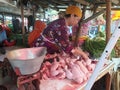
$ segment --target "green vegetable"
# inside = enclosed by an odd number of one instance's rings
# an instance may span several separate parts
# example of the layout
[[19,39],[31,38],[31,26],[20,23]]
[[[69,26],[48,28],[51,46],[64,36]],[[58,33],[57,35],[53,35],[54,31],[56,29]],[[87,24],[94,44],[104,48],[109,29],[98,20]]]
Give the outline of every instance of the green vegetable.
[[90,53],[92,57],[96,58],[100,57],[106,45],[105,39],[98,37],[97,39],[97,37],[93,39],[88,38],[84,43],[82,47],[83,49],[84,50]]

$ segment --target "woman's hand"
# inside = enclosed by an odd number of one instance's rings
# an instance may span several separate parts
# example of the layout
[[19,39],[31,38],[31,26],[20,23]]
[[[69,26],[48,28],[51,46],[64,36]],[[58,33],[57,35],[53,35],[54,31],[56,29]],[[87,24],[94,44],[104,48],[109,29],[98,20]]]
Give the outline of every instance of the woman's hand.
[[75,56],[76,55],[81,56],[84,60],[88,60],[89,58],[87,54],[82,51],[79,47],[77,47],[73,49],[72,52]]

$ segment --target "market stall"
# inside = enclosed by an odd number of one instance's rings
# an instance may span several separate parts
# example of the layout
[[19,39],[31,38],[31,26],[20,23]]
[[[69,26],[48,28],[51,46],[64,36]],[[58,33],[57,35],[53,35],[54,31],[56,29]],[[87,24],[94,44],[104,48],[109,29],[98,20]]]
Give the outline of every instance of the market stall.
[[[37,49],[39,48],[33,49],[31,47],[31,50],[29,49],[17,49],[12,51],[8,53],[7,57],[11,57],[8,60],[10,61],[12,66],[14,69],[15,73],[14,74],[12,70],[11,69],[11,65],[10,67],[9,63],[6,62],[2,65],[7,65],[7,70],[9,74],[13,79],[13,80],[17,80],[17,88],[19,88],[19,90],[24,90],[22,89],[29,90],[33,90],[31,89],[36,88],[37,90],[41,89],[39,90],[84,90],[85,86],[86,87],[88,80],[84,81],[81,83],[76,83],[76,81],[71,79],[65,78],[63,77],[65,76],[57,76],[49,78],[46,76],[44,76],[44,74],[47,70],[48,73],[47,69],[44,68],[46,67],[40,66],[44,69],[42,69],[39,70],[39,68],[40,64],[39,63],[42,63],[42,62],[37,59],[33,59],[31,60],[35,60],[35,61],[31,63],[30,59],[34,54],[30,57],[21,57],[21,59],[28,58],[30,58],[23,61],[19,60],[20,58],[19,59],[15,59],[15,61],[13,58],[19,57],[21,56],[16,56],[16,54],[14,57],[14,53],[19,53],[21,51],[26,51],[24,52],[21,52],[21,55],[25,54],[26,53],[27,55],[29,54],[33,54],[29,52],[32,50],[32,51],[36,51],[36,49],[39,53],[39,49],[41,49],[42,48]],[[111,80],[114,66],[114,63],[111,61],[106,61],[104,65],[100,72],[95,81],[96,82],[105,76],[107,76],[110,78],[106,80],[106,86],[106,90],[110,90],[107,87],[111,87],[111,82],[107,82]],[[38,64],[39,65],[34,64],[34,63],[38,62],[40,62],[36,64]],[[30,67],[34,67],[33,69],[29,69]],[[99,61],[93,61],[95,63]],[[10,88],[10,86],[6,86],[9,88]],[[38,57],[38,58],[42,58],[40,57],[42,56]],[[28,62],[27,64],[24,62]],[[50,65],[48,63],[48,62],[46,64]],[[38,53],[33,52],[36,54]],[[18,77],[17,78],[17,79],[14,78]],[[24,50],[29,50],[27,51]],[[35,85],[33,84],[36,83]],[[50,66],[49,68],[51,68]],[[50,55],[49,56],[50,58]],[[18,62],[20,63],[17,63]]]
[[[26,75],[22,74],[21,75],[21,71],[19,71],[20,66],[19,68],[13,70],[17,73],[16,74],[18,79],[17,82],[19,83],[17,83],[20,89],[23,90],[23,87],[26,90],[25,87],[27,83],[28,87],[27,85],[28,90],[33,90],[33,88],[36,88],[42,90],[71,90],[69,89],[76,90],[84,90],[86,86],[89,81],[90,76],[87,77],[87,80],[85,77],[81,77],[85,79],[85,80],[78,81],[74,79],[76,78],[68,79],[66,79],[64,75],[64,80],[61,76],[59,79],[52,78],[52,80],[47,78],[50,78],[45,76],[44,76],[42,71],[35,72],[33,73],[28,73],[31,75],[25,74]],[[100,68],[98,68],[98,72],[100,72],[96,74],[95,78],[94,78],[92,83],[96,82],[104,76],[107,75],[106,80],[109,80],[106,83],[106,90],[110,90],[111,84],[112,70],[113,72],[114,63],[108,60],[110,59],[108,57],[109,55],[111,51],[112,50],[110,50],[109,54],[108,52],[107,55],[108,56],[100,58],[100,60],[102,63]],[[109,35],[111,34],[110,31],[110,21],[111,23],[110,17],[110,13],[108,12],[111,12],[111,2],[110,0],[106,0],[106,31],[106,42],[108,42],[111,36]],[[81,23],[79,23],[79,30],[77,32],[75,39],[75,46],[77,46],[81,27],[83,24],[84,23],[94,18],[95,17],[96,17],[102,13],[105,12],[105,9],[101,10],[100,12],[94,13],[94,15],[90,17],[85,20],[84,19],[84,15],[82,19],[81,18]],[[23,42],[25,41],[24,38],[25,31],[24,30],[24,23],[22,23],[22,30],[23,38]],[[21,11],[22,15],[21,16],[23,21],[24,16],[22,3],[21,5],[21,9],[22,7]],[[38,83],[38,86],[34,86],[32,81],[35,81],[33,80],[38,80],[38,81],[37,85]],[[85,5],[89,3],[85,3],[87,1],[81,1],[75,0],[75,1],[80,2],[85,4]],[[89,73],[90,74],[94,73],[95,66],[90,73],[90,71],[88,69]],[[86,9],[86,7],[83,7],[83,16],[84,14],[84,13]],[[22,59],[25,58],[27,61],[28,57],[23,57],[22,57]],[[104,63],[104,62],[107,58],[108,61]],[[94,63],[90,63],[91,67],[93,64]],[[95,62],[94,66],[98,65]],[[102,56],[106,55],[107,54],[106,53],[102,53],[105,54]],[[74,81],[80,82],[79,84]],[[19,57],[15,58],[16,59],[21,58]],[[39,67],[40,70],[43,67]],[[45,79],[41,79],[42,76]],[[30,56],[32,55],[29,51]],[[37,1],[37,2],[41,3],[42,2]],[[72,60],[72,58],[70,58],[68,59]],[[49,67],[49,63],[47,63],[48,65]],[[67,69],[62,70],[64,71]],[[114,47],[110,48],[112,49]],[[10,58],[7,59],[10,60]],[[100,62],[98,61],[97,61],[98,63]],[[25,55],[24,53],[23,56]],[[31,49],[30,47],[29,49]],[[38,55],[37,57],[39,57]],[[40,83],[39,85],[38,82],[39,83]],[[60,84],[60,88],[59,86]],[[41,65],[41,62],[40,63]],[[72,66],[71,67],[72,69]],[[20,80],[21,79],[23,80]],[[31,85],[28,85],[29,84]]]

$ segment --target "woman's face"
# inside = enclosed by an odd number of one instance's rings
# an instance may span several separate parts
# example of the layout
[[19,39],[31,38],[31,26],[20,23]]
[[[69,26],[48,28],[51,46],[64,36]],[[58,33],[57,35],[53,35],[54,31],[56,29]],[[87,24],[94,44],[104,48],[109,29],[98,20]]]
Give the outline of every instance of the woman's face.
[[80,19],[80,17],[75,16],[77,15],[71,14],[71,18],[70,23],[71,21],[71,26],[73,26],[77,25]]

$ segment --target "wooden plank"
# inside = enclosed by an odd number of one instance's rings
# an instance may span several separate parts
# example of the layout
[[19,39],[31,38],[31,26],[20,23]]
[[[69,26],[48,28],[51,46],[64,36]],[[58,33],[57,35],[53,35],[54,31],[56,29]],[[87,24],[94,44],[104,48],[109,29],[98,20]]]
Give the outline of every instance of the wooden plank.
[[119,0],[110,0],[113,2],[111,3],[118,4],[120,3]]
[[105,9],[102,9],[102,10],[96,13],[90,17],[82,21],[82,25],[83,24],[89,21],[102,14],[105,12]]
[[91,5],[89,3],[84,0],[73,0],[81,4],[86,5]]
[[116,89],[119,90],[120,88],[120,70],[118,70],[117,73],[117,84],[116,87],[117,85]]

